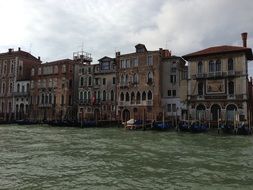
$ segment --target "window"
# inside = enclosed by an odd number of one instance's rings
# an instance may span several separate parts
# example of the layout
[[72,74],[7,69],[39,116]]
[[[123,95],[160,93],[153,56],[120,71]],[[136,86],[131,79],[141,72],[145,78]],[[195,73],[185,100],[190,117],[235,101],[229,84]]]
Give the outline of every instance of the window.
[[133,82],[134,84],[138,84],[139,80],[138,82],[138,74],[136,72],[133,76]]
[[233,71],[234,69],[234,65],[233,60],[234,59],[230,58],[228,60],[228,71]]
[[152,92],[150,90],[148,93],[148,100],[152,100]]
[[136,103],[139,104],[140,104],[140,92],[137,92],[136,99]]
[[26,92],[25,91],[25,87],[26,86],[22,85],[22,93]]
[[106,91],[104,89],[103,94],[103,101],[106,101]]
[[20,92],[20,84],[17,84],[17,92]]
[[62,95],[61,98],[61,105],[64,105],[65,101],[64,103],[64,95]]
[[200,82],[198,84],[198,95],[203,95],[204,94],[203,91],[203,84],[204,83]]
[[56,64],[54,67],[54,73],[57,74],[58,72],[58,66]]
[[91,69],[92,68],[88,67],[88,74],[91,74]]
[[210,62],[209,60],[209,72],[215,72],[215,65],[212,59]]
[[66,65],[63,65],[62,68],[62,73],[66,73]]
[[152,65],[153,63],[153,57],[150,55],[148,55],[147,62],[148,65]]
[[82,90],[79,94],[79,100],[83,101],[82,100],[84,99]]
[[178,68],[172,67],[171,69],[171,73],[176,73],[177,69]]
[[125,68],[125,60],[120,60],[120,64],[121,68]]
[[135,96],[134,92],[131,92],[131,104],[134,104]]
[[115,100],[114,99],[114,92],[115,91],[111,90],[110,97],[111,97],[111,101]]
[[124,101],[124,94],[125,93],[121,92],[120,99],[120,101]]
[[145,101],[146,99],[146,94],[145,90],[142,94],[142,100]]
[[173,95],[175,98],[176,94],[176,90],[171,91],[173,92]]
[[26,92],[29,92],[30,88],[29,82],[28,84],[27,82],[26,88]]
[[84,81],[83,77],[81,77],[80,84],[82,87],[84,85]]
[[126,75],[125,78],[125,84],[128,84],[128,75]]
[[146,82],[151,83],[153,82],[153,74],[154,73],[150,72],[148,74],[148,81]]
[[174,84],[176,83],[176,75],[171,75],[170,78],[170,82]]
[[218,58],[218,60],[216,60],[216,70],[217,72],[221,71],[221,62]]
[[106,85],[106,78],[103,78],[103,85]]
[[38,75],[41,75],[41,68],[38,68]]
[[200,62],[198,62],[198,74],[202,74],[203,72],[203,64],[200,60]]
[[128,91],[126,94],[126,101],[129,101],[130,99]]
[[168,90],[168,96],[171,96],[171,90]]
[[110,62],[102,62],[101,65],[101,70],[110,70]]
[[175,112],[176,112],[176,104],[172,104],[172,111]]
[[167,104],[167,111],[170,112],[171,112],[171,104]]
[[228,85],[228,89],[229,95],[233,95],[234,93],[234,82],[233,81],[229,81]]
[[92,81],[92,78],[90,76],[88,79],[88,83],[90,87],[92,84],[91,85]]
[[52,104],[52,96],[53,95],[49,94],[49,104]]
[[131,64],[130,66],[130,59],[127,59],[126,62],[126,68],[130,68]]
[[72,105],[72,97],[73,96],[69,95],[69,105]]
[[138,67],[138,62],[137,58],[133,58],[132,61],[133,68],[134,67]]
[[42,104],[44,104],[44,94],[42,94],[41,103]]
[[9,92],[12,93],[13,85],[13,83],[10,83],[10,87]]
[[31,71],[31,76],[34,76],[35,72],[35,69],[33,67]]
[[113,84],[116,84],[116,79],[117,78],[113,77]]
[[69,80],[69,87],[71,90],[72,86],[72,80]]

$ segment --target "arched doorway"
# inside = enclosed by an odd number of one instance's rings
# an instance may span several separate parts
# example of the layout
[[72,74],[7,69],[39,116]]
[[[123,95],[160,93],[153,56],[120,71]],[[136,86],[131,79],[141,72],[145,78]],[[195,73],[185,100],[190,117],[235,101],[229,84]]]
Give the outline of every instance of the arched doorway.
[[221,107],[217,104],[213,104],[211,108],[211,120],[214,121],[218,121],[218,118],[221,118]]
[[20,119],[24,119],[24,104],[22,102],[20,105],[20,110],[19,111],[20,115]]
[[226,120],[229,121],[234,121],[235,115],[236,115],[237,107],[233,104],[229,104],[228,106],[227,104],[226,111]]
[[130,113],[128,109],[124,109],[126,110],[123,110],[122,115],[122,121],[124,122],[130,120]]
[[196,119],[199,120],[205,120],[205,106],[203,104],[199,104],[196,108]]
[[95,121],[101,120],[100,119],[100,113],[99,109],[95,109],[94,111],[94,115]]

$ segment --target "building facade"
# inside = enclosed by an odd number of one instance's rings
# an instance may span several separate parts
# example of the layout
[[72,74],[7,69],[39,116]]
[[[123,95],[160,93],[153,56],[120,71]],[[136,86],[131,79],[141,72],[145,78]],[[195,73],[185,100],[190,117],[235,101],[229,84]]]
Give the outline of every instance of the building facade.
[[73,99],[74,89],[73,85],[74,75],[74,61],[70,59],[64,59],[37,65],[31,69],[30,100],[31,110],[30,119],[33,120],[45,121],[60,120],[73,120],[75,116],[75,113],[73,113]]
[[27,87],[27,83],[30,79],[30,72],[32,67],[41,63],[40,58],[37,58],[27,52],[23,51],[19,48],[15,52],[13,49],[9,49],[9,51],[5,53],[0,53],[0,120],[8,121],[12,121],[21,118],[16,116],[21,112],[25,114],[19,115],[23,118],[28,111],[28,94],[26,89]]
[[163,59],[161,67],[162,67],[161,72],[161,78],[162,76],[161,85],[161,89],[162,103],[163,111],[165,115],[165,119],[168,120],[173,121],[181,119],[186,119],[187,111],[187,69],[186,62],[180,57],[175,56],[171,56],[171,57]]
[[249,84],[248,79],[248,61],[252,59],[252,50],[246,47],[246,43],[245,34],[242,34],[244,41],[243,40],[244,47],[230,46],[222,46],[212,47],[196,52],[183,56],[183,58],[187,60],[189,64],[188,75],[189,80],[188,85],[188,101],[189,119],[209,121],[211,125],[217,125],[218,120],[225,121],[234,121],[235,119],[239,121],[247,121],[249,118],[249,95],[248,88]]
[[160,49],[156,51],[148,51],[144,44],[139,44],[135,46],[136,51],[133,53],[125,54],[121,55],[120,52],[116,52],[117,74],[117,99],[118,103],[117,110],[118,119],[122,121],[126,121],[130,119],[137,119],[146,120],[161,119],[162,115],[161,90],[161,76],[160,78],[162,58],[170,57],[170,52],[167,50]]

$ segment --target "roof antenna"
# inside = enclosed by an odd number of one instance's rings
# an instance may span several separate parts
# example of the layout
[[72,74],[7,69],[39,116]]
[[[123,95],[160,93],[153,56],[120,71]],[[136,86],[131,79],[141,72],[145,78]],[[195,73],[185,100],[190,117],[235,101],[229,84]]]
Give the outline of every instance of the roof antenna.
[[165,49],[169,48],[167,47],[168,45],[168,40],[166,40],[166,42]]
[[29,53],[31,54],[32,47],[32,43],[30,43],[29,48]]

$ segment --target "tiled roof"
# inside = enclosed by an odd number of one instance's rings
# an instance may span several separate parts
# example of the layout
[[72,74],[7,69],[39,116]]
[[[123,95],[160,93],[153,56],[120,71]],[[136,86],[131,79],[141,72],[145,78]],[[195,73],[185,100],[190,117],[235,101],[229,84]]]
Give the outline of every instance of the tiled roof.
[[17,56],[26,57],[39,61],[38,58],[35,57],[29,53],[21,50],[19,51],[15,51],[0,53],[0,55],[1,59],[2,57],[11,56]]
[[192,53],[188,54],[183,56],[183,58],[187,60],[187,59],[195,57],[203,56],[207,55],[220,54],[228,53],[241,52],[245,52],[248,59],[251,60],[253,59],[252,51],[251,48],[242,47],[234,46],[230,46],[224,45],[222,46],[218,46],[212,47],[205,49]]

